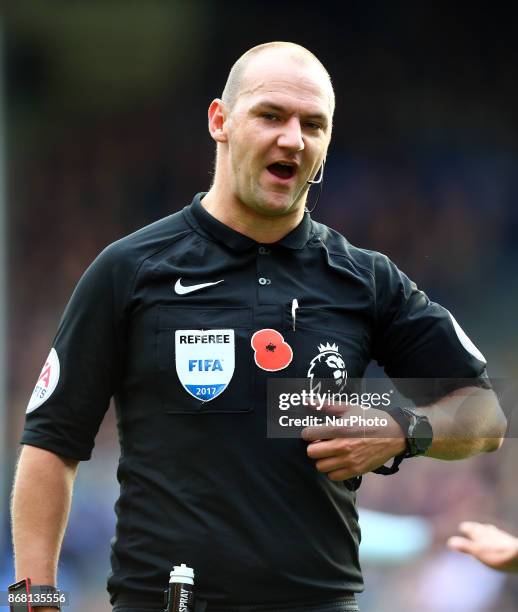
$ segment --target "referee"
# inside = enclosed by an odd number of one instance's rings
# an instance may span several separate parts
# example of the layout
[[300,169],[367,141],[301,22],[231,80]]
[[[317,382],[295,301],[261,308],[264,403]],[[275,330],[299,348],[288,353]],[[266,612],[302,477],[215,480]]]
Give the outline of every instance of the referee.
[[[335,101],[329,73],[311,52],[295,44],[275,41],[250,49],[232,67],[222,96],[209,106],[209,131],[218,148],[213,186],[182,210],[108,246],[85,272],[70,300],[29,404],[13,495],[12,512],[17,581],[30,576],[33,584],[56,586],[56,569],[78,463],[90,458],[96,434],[112,396],[115,400],[121,454],[118,472],[120,491],[108,589],[115,612],[149,612],[163,609],[163,593],[172,564],[185,563],[195,570],[196,609],[211,612],[341,612],[358,610],[354,595],[363,588],[359,559],[359,531],[355,492],[362,474],[375,470],[387,474],[395,471],[403,458],[425,454],[440,459],[458,459],[499,448],[506,422],[487,380],[485,360],[447,310],[432,302],[385,255],[356,248],[335,231],[312,220],[305,207],[310,184],[321,182],[331,134]],[[416,409],[370,410],[370,416],[384,416],[388,425],[372,429],[372,437],[357,437],[353,428],[309,426],[297,440],[266,437],[266,386],[270,378],[310,378],[321,366],[330,370],[340,390],[348,377],[360,379],[373,358],[394,378],[449,378],[451,383],[430,407]]]

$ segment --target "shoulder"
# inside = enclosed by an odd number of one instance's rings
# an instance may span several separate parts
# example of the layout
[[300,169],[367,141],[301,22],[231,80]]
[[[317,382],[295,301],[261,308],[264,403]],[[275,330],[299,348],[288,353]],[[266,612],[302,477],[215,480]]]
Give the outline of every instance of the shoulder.
[[185,237],[192,235],[194,231],[186,221],[182,210],[144,227],[108,245],[94,260],[86,270],[76,288],[76,293],[79,289],[84,294],[86,290],[94,296],[103,292],[114,295],[116,301],[126,299],[131,292],[139,272],[142,268],[144,263],[163,251],[180,242]]
[[144,227],[110,244],[101,251],[89,268],[110,270],[113,275],[124,274],[133,274],[145,261],[180,241],[194,231],[186,221],[182,211],[179,211]]
[[137,264],[175,243],[194,231],[186,221],[182,211],[179,211],[144,227],[114,242],[106,247],[100,255],[105,258],[114,262]]

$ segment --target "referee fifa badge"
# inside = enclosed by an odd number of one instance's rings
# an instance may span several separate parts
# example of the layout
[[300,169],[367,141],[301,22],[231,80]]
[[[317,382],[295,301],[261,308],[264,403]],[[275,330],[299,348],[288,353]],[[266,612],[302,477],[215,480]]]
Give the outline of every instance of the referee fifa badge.
[[175,364],[178,377],[185,390],[196,399],[205,402],[209,401],[220,395],[227,387],[234,373],[235,365],[235,335],[233,329],[197,330],[189,329],[175,331]]

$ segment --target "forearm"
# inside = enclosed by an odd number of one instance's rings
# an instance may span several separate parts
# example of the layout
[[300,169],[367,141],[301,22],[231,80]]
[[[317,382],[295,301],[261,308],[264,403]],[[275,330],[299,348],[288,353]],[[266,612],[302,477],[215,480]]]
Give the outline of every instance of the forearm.
[[426,455],[435,458],[446,460],[462,459],[483,452],[490,452],[496,450],[500,447],[506,428],[506,420],[493,391],[472,387],[466,387],[453,392],[431,406],[416,409],[415,411],[428,417],[432,425],[434,436],[434,440]]
[[14,548],[16,581],[29,576],[34,584],[45,584],[56,585],[57,563],[70,508],[74,478],[77,470],[77,462],[65,459],[45,450],[29,446],[24,446],[18,464],[11,504],[13,544]]

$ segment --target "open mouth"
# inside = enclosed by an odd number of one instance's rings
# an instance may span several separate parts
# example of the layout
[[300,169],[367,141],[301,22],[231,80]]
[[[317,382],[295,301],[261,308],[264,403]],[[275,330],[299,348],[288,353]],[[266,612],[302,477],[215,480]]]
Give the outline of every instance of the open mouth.
[[274,163],[267,166],[268,171],[278,178],[283,179],[288,179],[292,178],[295,174],[296,170],[295,166],[279,162],[278,163]]

